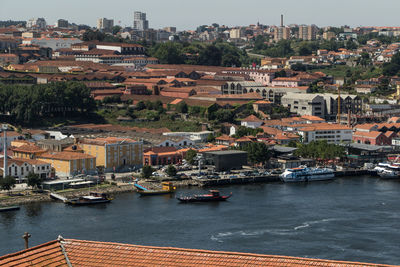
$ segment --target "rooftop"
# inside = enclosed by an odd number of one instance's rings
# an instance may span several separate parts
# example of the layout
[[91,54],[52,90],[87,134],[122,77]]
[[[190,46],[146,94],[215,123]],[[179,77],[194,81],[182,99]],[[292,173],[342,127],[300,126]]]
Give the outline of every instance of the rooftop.
[[69,239],[64,239],[60,236],[58,240],[51,241],[38,246],[0,257],[0,265],[5,266],[116,266],[329,266],[333,267],[338,266],[350,266],[354,267],[359,266],[391,266],[387,265],[316,259],[282,256],[233,252],[228,252],[205,250],[164,247],[142,246],[127,244]]

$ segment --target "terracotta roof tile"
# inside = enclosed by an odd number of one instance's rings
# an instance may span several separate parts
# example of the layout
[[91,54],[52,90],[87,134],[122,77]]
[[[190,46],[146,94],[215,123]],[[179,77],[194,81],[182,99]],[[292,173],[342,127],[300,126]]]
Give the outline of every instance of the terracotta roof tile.
[[67,266],[66,258],[61,249],[64,246],[65,252],[72,266],[96,266],[98,267],[107,266],[217,266],[310,266],[330,266],[334,267],[345,266],[390,266],[385,265],[327,260],[280,256],[256,254],[188,249],[165,247],[158,247],[142,246],[105,242],[65,239],[67,240],[53,241],[22,251],[0,257],[0,266]]

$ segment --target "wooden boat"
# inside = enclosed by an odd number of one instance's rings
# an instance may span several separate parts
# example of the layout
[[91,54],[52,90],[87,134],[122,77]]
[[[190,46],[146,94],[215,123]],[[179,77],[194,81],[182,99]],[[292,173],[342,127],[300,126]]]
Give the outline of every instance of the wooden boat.
[[19,210],[21,208],[18,206],[8,206],[4,207],[0,207],[0,212],[4,212],[11,211]]
[[173,184],[172,182],[162,182],[162,188],[159,190],[150,190],[144,187],[139,185],[136,182],[134,185],[136,188],[138,193],[142,196],[161,195],[166,194],[170,194],[175,192],[176,188]]
[[232,192],[228,195],[220,195],[220,192],[217,190],[210,190],[210,194],[198,195],[189,196],[177,197],[178,200],[184,203],[193,202],[207,202],[224,201],[231,197],[232,196]]
[[107,194],[105,193],[101,193],[91,192],[89,195],[69,200],[68,200],[64,203],[71,205],[79,206],[80,205],[91,205],[96,204],[107,203],[111,202],[112,198]]

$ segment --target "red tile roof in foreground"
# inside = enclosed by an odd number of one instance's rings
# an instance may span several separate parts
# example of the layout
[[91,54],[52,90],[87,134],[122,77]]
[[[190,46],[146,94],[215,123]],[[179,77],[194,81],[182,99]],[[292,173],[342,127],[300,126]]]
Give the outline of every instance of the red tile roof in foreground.
[[0,257],[0,266],[95,266],[99,267],[106,266],[196,266],[354,266],[391,266],[387,265],[315,259],[244,253],[226,252],[203,250],[162,247],[139,246],[127,244],[67,239],[62,239],[53,241],[15,253]]

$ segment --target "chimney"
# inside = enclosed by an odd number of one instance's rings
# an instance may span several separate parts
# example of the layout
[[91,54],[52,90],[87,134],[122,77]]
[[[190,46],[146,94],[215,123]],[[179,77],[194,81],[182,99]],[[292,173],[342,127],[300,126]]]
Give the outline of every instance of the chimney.
[[27,232],[26,231],[22,237],[25,241],[25,249],[28,249],[29,248],[28,241],[29,243],[29,238],[32,236]]
[[285,26],[284,25],[283,18],[283,14],[281,14],[281,27]]

